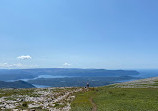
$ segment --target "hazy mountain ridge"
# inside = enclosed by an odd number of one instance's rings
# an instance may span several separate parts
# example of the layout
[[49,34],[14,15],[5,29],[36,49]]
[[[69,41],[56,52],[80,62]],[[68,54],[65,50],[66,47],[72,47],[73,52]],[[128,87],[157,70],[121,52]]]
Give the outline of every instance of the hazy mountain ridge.
[[0,88],[35,88],[32,84],[22,81],[18,80],[20,81],[10,82],[8,82],[0,81]]
[[139,73],[138,71],[132,70],[114,70],[98,69],[85,69],[69,68],[41,68],[37,69],[1,69],[0,72],[0,80],[4,81],[11,80],[27,79],[31,79],[39,76],[40,75],[44,75],[61,76],[69,76],[73,77],[75,76],[86,77],[90,77],[88,76],[94,77],[101,76],[106,77],[123,76],[138,75]]
[[[31,84],[44,85],[52,87],[72,87],[85,86],[87,82],[89,82],[91,86],[95,87],[98,86],[102,86],[114,83],[117,83],[117,81],[121,81],[133,79],[137,79],[130,76],[133,75],[139,75],[139,72],[138,72],[134,70],[115,70],[97,69],[91,69],[63,68],[38,68],[36,69],[0,69],[0,81],[6,81],[1,83],[0,88],[32,88],[33,86]],[[25,85],[21,83],[13,82],[11,81],[16,81],[19,80],[25,80],[29,83],[24,82],[28,85],[30,82],[30,86],[25,86]],[[37,78],[41,75],[49,75],[54,77],[56,78]],[[63,78],[59,78],[60,75]],[[13,83],[8,83],[11,82]]]

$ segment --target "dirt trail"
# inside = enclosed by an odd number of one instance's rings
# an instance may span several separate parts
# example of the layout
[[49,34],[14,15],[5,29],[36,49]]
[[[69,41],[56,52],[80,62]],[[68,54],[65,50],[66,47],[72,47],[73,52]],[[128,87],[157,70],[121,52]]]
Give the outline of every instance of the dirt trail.
[[97,107],[95,103],[93,102],[93,98],[91,96],[90,101],[92,105],[93,106],[92,111],[97,111]]

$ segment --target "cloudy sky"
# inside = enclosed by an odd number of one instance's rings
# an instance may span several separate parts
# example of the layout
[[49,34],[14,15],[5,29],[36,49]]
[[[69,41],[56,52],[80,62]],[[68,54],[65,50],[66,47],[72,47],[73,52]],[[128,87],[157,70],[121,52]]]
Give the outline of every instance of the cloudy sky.
[[0,3],[0,68],[24,68],[47,67],[57,67],[90,68],[122,69],[132,69],[137,68],[141,69],[148,68],[158,68],[158,6],[158,0],[1,0]]

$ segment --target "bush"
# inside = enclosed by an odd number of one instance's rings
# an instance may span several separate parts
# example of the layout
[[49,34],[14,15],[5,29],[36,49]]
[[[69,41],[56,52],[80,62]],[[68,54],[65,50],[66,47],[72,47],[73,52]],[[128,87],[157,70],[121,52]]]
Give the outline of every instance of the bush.
[[28,103],[27,102],[23,102],[22,106],[24,107],[28,107]]

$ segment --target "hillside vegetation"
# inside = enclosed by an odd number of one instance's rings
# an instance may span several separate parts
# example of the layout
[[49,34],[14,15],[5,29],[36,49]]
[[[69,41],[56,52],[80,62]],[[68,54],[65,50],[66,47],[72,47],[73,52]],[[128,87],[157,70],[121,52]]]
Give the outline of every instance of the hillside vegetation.
[[158,78],[148,78],[150,79],[146,79],[134,81],[123,83],[115,84],[103,87],[93,88],[89,89],[91,90],[85,93],[78,93],[76,98],[72,103],[71,105],[72,107],[71,111],[158,111],[158,88],[157,90],[158,82]]
[[112,86],[116,88],[158,88],[158,77],[155,77],[151,78],[138,80],[127,82],[117,84],[113,85]]

